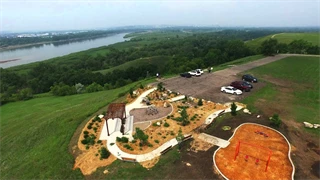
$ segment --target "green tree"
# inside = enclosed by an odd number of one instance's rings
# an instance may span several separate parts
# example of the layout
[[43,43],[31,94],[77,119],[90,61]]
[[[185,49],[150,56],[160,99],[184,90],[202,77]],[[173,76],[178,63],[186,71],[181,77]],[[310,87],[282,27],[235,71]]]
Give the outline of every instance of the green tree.
[[261,45],[261,53],[265,55],[269,56],[273,55],[277,53],[278,41],[275,39],[271,39],[270,37],[270,39],[263,41]]
[[282,122],[282,120],[280,119],[278,114],[274,114],[273,116],[269,118],[270,122],[271,125],[276,127],[280,127],[280,126]]
[[33,98],[33,96],[32,89],[30,88],[25,88],[21,90],[20,90],[18,94],[17,95],[18,100],[27,100]]
[[187,113],[186,108],[182,108],[182,110],[180,114],[181,116],[182,125],[185,126],[189,124],[190,124],[189,117],[189,115]]
[[199,99],[198,104],[198,106],[202,106],[203,104],[202,99]]
[[133,98],[133,88],[130,88],[129,91],[130,97]]
[[103,89],[103,87],[99,84],[95,82],[93,82],[93,83],[86,87],[86,91],[89,93],[93,92],[102,91]]
[[146,145],[148,142],[148,138],[149,136],[144,133],[140,128],[136,128],[136,134],[135,132],[134,137],[135,139],[139,139],[142,145]]
[[235,103],[233,102],[231,105],[231,113],[233,116],[237,115],[237,110],[236,112],[237,107]]
[[110,152],[104,147],[101,147],[100,152],[100,156],[101,158],[106,159],[110,156]]
[[161,82],[157,84],[157,88],[161,93],[163,90],[163,83]]

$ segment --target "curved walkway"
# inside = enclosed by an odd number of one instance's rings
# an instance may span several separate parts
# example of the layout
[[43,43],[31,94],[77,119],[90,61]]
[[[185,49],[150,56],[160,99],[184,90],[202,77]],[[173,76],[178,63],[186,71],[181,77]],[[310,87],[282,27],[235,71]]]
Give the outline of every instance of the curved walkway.
[[[292,171],[291,178],[292,180],[294,179],[295,167],[293,163],[290,155],[291,151],[291,147],[289,142],[287,138],[280,132],[274,129],[260,124],[254,123],[244,123],[240,125],[234,130],[234,131],[233,135],[230,137],[228,141],[230,141],[234,136],[239,128],[244,125],[249,124],[258,125],[272,130],[280,134],[286,141],[288,145],[289,149],[288,153],[288,157],[293,169]],[[220,147],[214,152],[213,157],[213,161],[215,169],[226,179],[228,180],[228,179],[219,169],[216,163],[215,159],[216,153],[223,147]]]
[[[174,138],[168,141],[156,149],[148,153],[143,154],[139,155],[135,154],[131,154],[124,152],[117,146],[116,142],[116,138],[118,137],[122,137],[122,134],[119,132],[113,132],[107,139],[107,147],[109,151],[109,152],[119,159],[124,160],[128,160],[138,162],[143,162],[149,160],[150,160],[161,155],[161,152],[165,151],[170,148],[178,144],[178,141]],[[137,108],[143,108],[147,107],[147,106],[141,103],[144,97],[145,97],[150,93],[157,89],[155,87],[144,92],[134,101],[126,106],[126,114],[128,118],[130,115],[129,113],[132,109]],[[212,123],[212,120],[222,113],[232,112],[230,111],[232,110],[228,107],[224,110],[218,111],[214,113],[209,116]],[[243,108],[244,107],[238,106],[237,111]],[[129,136],[129,140],[133,138],[131,134]],[[180,99],[181,97],[177,98],[175,99]],[[226,143],[221,143],[224,144]]]

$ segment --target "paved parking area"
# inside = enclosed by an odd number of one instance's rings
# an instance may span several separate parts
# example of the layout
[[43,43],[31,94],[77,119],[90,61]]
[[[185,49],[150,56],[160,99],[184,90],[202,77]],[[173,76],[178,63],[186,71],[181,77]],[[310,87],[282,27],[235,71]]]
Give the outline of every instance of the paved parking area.
[[[223,86],[230,85],[231,81],[241,80],[242,72],[259,66],[267,64],[286,57],[293,56],[289,54],[280,54],[280,55],[268,57],[242,65],[238,65],[222,70],[211,73],[205,72],[202,76],[198,77],[187,78],[179,77],[175,77],[168,79],[160,80],[164,83],[164,87],[173,91],[183,94],[191,96],[208,100],[219,103],[223,103],[233,101],[238,101],[244,98],[250,94],[250,92],[245,92],[241,95],[232,95],[219,92],[222,85]],[[259,89],[265,85],[263,82],[253,83],[254,89],[253,87],[252,92]]]

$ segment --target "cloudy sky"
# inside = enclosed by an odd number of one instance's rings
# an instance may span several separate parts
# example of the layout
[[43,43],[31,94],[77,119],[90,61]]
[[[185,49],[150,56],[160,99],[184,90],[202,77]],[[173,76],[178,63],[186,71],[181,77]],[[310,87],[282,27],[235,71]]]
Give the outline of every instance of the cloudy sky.
[[319,26],[320,16],[320,0],[210,0],[202,1],[174,0],[170,1],[166,0],[162,1],[158,0],[105,1],[91,0],[81,1],[71,0],[23,0],[0,0],[1,4],[0,9],[1,18],[0,31],[21,31],[44,30],[56,30],[87,29],[104,28],[133,25],[170,25],[225,26],[248,26],[252,27],[289,26]]

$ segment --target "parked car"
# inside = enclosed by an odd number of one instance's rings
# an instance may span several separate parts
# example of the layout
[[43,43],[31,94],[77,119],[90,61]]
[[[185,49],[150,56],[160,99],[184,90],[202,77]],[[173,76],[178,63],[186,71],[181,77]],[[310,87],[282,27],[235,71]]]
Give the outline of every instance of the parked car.
[[194,70],[187,72],[189,73],[193,76],[201,76],[201,72]]
[[238,95],[242,94],[242,91],[238,89],[231,86],[224,86],[222,87],[221,88],[221,92],[232,94]]
[[242,82],[245,86],[249,86],[252,90],[253,86],[251,83],[250,83],[246,81],[242,81]]
[[249,74],[246,74],[242,76],[242,80],[245,81],[257,83],[258,81],[258,79]]
[[204,73],[202,69],[196,69],[196,71],[200,72],[202,75]]
[[249,92],[251,89],[252,88],[248,85],[244,83],[242,82],[244,81],[235,81],[233,82],[229,85],[235,88],[239,89],[243,91]]
[[181,73],[180,75],[181,77],[190,78],[192,77],[190,73],[186,72],[185,73]]

